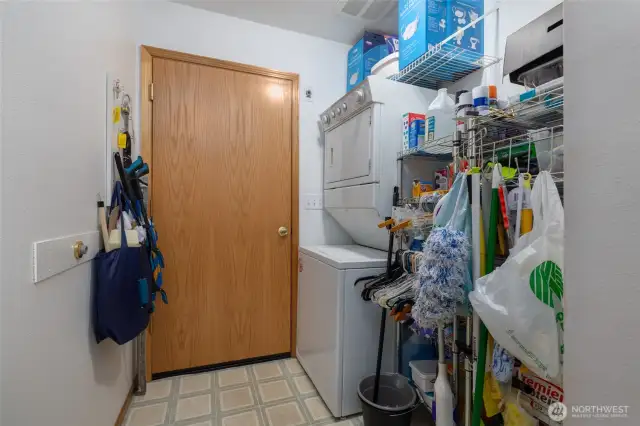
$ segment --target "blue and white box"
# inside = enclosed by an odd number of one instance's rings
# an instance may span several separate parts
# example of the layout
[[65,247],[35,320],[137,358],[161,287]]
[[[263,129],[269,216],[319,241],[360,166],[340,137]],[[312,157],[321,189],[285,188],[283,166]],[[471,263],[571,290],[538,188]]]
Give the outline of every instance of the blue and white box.
[[[449,24],[452,34],[476,20],[484,14],[484,0],[448,0],[449,16]],[[478,57],[484,54],[484,19],[455,37],[454,42],[456,46],[477,53]]]
[[363,36],[348,52],[347,65],[347,92],[364,80],[371,72],[372,67],[379,61],[396,50],[398,45],[397,38],[393,36],[377,34],[369,32],[365,32]]
[[[399,68],[403,69],[435,46],[454,33],[484,14],[484,0],[399,0]],[[484,35],[483,20],[449,42],[454,46],[466,49],[477,54],[470,56],[478,58],[484,53]]]

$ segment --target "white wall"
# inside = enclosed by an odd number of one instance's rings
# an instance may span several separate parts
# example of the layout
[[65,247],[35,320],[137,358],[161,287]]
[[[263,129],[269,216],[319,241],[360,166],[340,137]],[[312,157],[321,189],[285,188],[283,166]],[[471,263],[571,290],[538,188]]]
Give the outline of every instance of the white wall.
[[[345,59],[348,46],[165,2],[61,3],[6,3],[2,49],[3,70],[1,78],[3,110],[1,164],[2,197],[1,218],[2,285],[0,291],[2,397],[0,409],[1,426],[47,425],[52,426],[112,426],[131,383],[131,351],[106,341],[96,346],[90,324],[90,266],[85,264],[34,286],[31,282],[31,248],[34,241],[96,229],[96,194],[104,189],[105,81],[107,72],[120,77],[128,92],[137,92],[138,45],[145,44],[299,73],[302,87],[312,86],[316,95],[314,103],[302,102],[300,110],[300,193],[322,193],[322,154],[316,122],[317,114],[344,93]],[[341,243],[349,241],[341,229],[322,211],[300,211],[301,244]]]
[[[565,5],[565,177],[565,213],[566,217],[565,280],[566,307],[565,354],[565,393],[568,405],[629,405],[629,419],[571,419],[564,421],[567,426],[612,425],[638,425],[639,421],[640,373],[638,331],[640,327],[638,304],[640,300],[640,197],[640,182],[636,166],[640,153],[637,101],[640,97],[638,73],[640,45],[637,39],[640,2],[595,0],[588,2],[569,1]],[[611,81],[617,90],[612,90]]]
[[3,113],[2,176],[2,277],[0,315],[1,319],[1,425],[8,426],[47,424],[56,425],[112,425],[131,385],[131,352],[108,341],[96,346],[90,323],[90,265],[85,264],[37,285],[31,283],[32,242],[96,229],[96,194],[103,189],[106,70],[112,70],[122,76],[125,85],[134,86],[135,54],[121,54],[117,45],[110,40],[110,33],[126,29],[119,23],[123,8],[94,7],[88,4],[65,5],[61,4],[12,3],[5,5],[2,88]]

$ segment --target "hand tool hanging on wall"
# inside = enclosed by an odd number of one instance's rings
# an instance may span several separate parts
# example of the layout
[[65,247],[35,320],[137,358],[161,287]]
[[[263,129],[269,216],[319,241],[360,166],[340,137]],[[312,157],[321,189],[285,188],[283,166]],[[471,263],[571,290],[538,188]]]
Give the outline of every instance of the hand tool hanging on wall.
[[130,99],[129,95],[125,93],[123,97],[121,108],[121,112],[123,124],[123,128],[120,131],[118,137],[118,148],[122,150],[122,159],[124,167],[129,167],[132,162],[131,158],[132,146],[132,140],[129,127],[130,123],[130,116],[131,112],[130,107]]
[[131,207],[139,224],[145,228],[146,234],[146,243],[149,253],[149,261],[151,265],[153,273],[152,298],[152,309],[155,309],[155,294],[159,292],[164,303],[168,303],[166,292],[162,289],[163,281],[162,271],[164,268],[164,258],[157,244],[158,240],[158,236],[152,220],[147,213],[140,184],[140,179],[149,173],[149,167],[140,156],[125,169],[123,165],[121,157],[119,153],[115,153],[114,158],[119,175],[126,193],[133,204]]

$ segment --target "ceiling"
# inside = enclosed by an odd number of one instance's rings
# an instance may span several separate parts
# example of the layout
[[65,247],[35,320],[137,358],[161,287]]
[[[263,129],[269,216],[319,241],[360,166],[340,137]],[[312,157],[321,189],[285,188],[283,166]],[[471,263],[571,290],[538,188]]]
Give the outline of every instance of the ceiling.
[[[397,0],[241,0],[172,0],[175,2],[264,24],[328,39],[347,44],[354,44],[361,36],[364,29],[390,34],[397,34]],[[358,9],[372,1],[376,10],[386,11],[382,18],[375,20],[364,19],[341,12],[342,8],[347,8],[351,10]]]

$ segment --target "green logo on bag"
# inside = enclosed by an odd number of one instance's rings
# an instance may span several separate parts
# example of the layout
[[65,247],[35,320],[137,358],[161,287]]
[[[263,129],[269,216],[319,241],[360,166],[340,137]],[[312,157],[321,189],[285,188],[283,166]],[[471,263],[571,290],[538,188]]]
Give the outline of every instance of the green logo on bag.
[[554,298],[551,296],[555,295],[557,299],[562,300],[563,294],[563,280],[562,271],[558,265],[551,261],[545,261],[532,270],[530,277],[530,286],[532,291],[539,300],[554,309]]
[[532,270],[530,277],[530,287],[535,296],[543,303],[552,308],[556,311],[556,321],[564,330],[564,317],[562,311],[563,285],[563,276],[561,268],[554,261],[545,261]]

